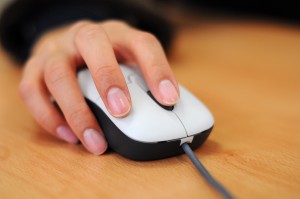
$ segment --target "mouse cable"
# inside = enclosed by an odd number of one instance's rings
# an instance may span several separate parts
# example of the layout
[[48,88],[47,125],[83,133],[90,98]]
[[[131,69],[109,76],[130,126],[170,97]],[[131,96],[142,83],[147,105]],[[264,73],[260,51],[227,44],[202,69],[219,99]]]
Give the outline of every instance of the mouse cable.
[[224,199],[233,199],[233,196],[218,182],[214,179],[202,164],[190,147],[187,143],[183,143],[182,146],[183,149],[186,154],[203,177],[205,178],[207,182],[211,185],[222,195]]

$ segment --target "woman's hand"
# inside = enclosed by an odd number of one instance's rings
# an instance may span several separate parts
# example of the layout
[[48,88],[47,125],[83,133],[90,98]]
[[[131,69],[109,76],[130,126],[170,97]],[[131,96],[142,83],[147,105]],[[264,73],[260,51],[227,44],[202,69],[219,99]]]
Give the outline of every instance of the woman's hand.
[[[95,82],[98,91],[109,112],[115,117],[124,117],[130,112],[131,106],[131,102],[130,95],[123,76],[119,67],[118,61],[134,64],[139,67],[151,91],[155,97],[161,104],[168,105],[174,105],[179,97],[179,91],[177,83],[161,46],[157,39],[149,33],[137,30],[120,21],[107,21],[99,23],[87,21],[82,21],[47,33],[42,36],[36,44],[30,57],[25,66],[22,80],[19,88],[22,98],[37,121],[45,130],[57,137],[70,143],[77,143],[79,139],[88,151],[98,155],[104,153],[107,147],[107,143],[101,130],[94,116],[87,105],[81,92],[76,77],[76,70],[85,63],[89,69]],[[52,96],[58,104],[63,114],[63,115],[57,110],[51,101]]]

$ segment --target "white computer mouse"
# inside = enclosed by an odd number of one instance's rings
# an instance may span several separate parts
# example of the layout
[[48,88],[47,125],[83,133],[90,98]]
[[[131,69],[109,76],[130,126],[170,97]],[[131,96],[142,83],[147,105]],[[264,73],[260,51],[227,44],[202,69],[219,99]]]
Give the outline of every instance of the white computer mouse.
[[138,70],[124,65],[119,65],[122,71],[126,81],[131,96],[132,106],[130,113],[124,118],[116,118],[111,115],[106,108],[95,86],[94,82],[88,69],[81,70],[78,74],[78,81],[82,92],[88,104],[98,121],[104,133],[110,148],[121,155],[127,158],[140,161],[161,159],[184,153],[180,145],[188,141],[192,149],[196,149],[206,140],[212,129],[214,124],[214,120],[212,115],[206,106],[198,99],[183,87],[179,84],[180,94],[180,98],[176,105],[172,107],[166,107],[159,104],[151,94],[142,76]]

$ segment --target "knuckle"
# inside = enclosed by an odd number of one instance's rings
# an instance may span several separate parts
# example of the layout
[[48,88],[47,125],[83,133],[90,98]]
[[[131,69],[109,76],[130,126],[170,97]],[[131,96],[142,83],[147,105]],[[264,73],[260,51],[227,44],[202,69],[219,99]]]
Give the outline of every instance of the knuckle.
[[93,24],[94,23],[88,20],[81,20],[79,21],[78,21],[71,25],[70,29],[73,30],[77,30],[79,28],[83,27],[87,25]]
[[36,66],[39,61],[39,60],[37,56],[33,56],[31,57],[26,61],[24,65],[24,66],[26,72],[26,69],[32,67],[36,67]]
[[60,48],[59,45],[60,45],[59,42],[56,41],[56,39],[51,39],[44,37],[46,38],[44,38],[40,41],[40,45],[37,46],[37,49],[35,49],[36,54],[37,53],[44,51],[45,54],[45,52],[49,53],[53,52]]
[[103,21],[103,25],[111,26],[116,27],[128,27],[128,24],[125,22],[120,20],[114,19],[110,20],[108,20],[104,22]]
[[104,79],[108,77],[110,77],[118,73],[118,68],[111,65],[103,65],[101,66],[96,68],[94,74],[97,79]]
[[67,38],[69,39],[73,42],[74,41],[76,41],[76,39],[78,35],[79,34],[77,34],[79,30],[85,26],[89,25],[94,23],[94,22],[87,20],[80,20],[76,22],[69,26],[65,33],[65,37],[63,38]]
[[32,96],[33,93],[36,92],[36,87],[33,82],[25,80],[22,80],[22,81],[19,85],[18,89],[19,93],[23,100],[27,100],[28,98],[28,97]]
[[83,105],[76,105],[78,106],[74,106],[74,107],[67,116],[67,119],[71,125],[78,129],[79,128],[81,128],[85,126],[84,124],[87,118],[88,120],[90,113],[90,112],[89,108],[87,106]]
[[45,68],[44,78],[47,83],[52,85],[56,85],[58,84],[69,75],[67,71],[63,69],[65,66],[65,64],[61,63],[57,63],[59,64],[53,64],[50,66]]
[[38,111],[36,116],[36,118],[39,124],[45,128],[49,129],[50,128],[50,124],[53,123],[53,118],[55,118],[55,113],[49,110],[45,110],[41,111]]
[[87,24],[89,25],[85,25],[81,27],[80,27],[75,36],[75,41],[78,43],[83,41],[88,42],[92,40],[96,37],[100,35],[106,34],[105,33],[104,29],[99,26],[100,25],[94,24]]
[[133,41],[133,45],[139,45],[137,46],[142,45],[154,43],[157,43],[158,41],[154,35],[150,33],[146,32],[138,32],[138,34],[134,37]]

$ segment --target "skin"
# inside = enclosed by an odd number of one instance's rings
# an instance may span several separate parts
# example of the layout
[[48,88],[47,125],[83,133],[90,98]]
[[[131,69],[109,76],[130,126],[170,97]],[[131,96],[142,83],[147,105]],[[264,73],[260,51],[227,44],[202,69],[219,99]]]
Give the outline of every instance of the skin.
[[[79,139],[87,150],[94,154],[99,155],[105,152],[107,145],[103,133],[94,116],[85,102],[76,80],[76,72],[85,62],[92,75],[98,91],[111,115],[120,118],[130,114],[131,104],[130,95],[123,76],[117,62],[127,63],[140,69],[152,93],[159,103],[166,105],[174,105],[179,98],[179,91],[177,82],[171,70],[161,45],[157,39],[152,34],[138,30],[120,21],[110,20],[102,22],[81,21],[47,32],[36,42],[31,55],[25,65],[23,75],[19,87],[21,97],[38,123],[49,133],[69,143],[77,143]],[[54,106],[51,100],[55,99],[61,110],[60,113]]]

